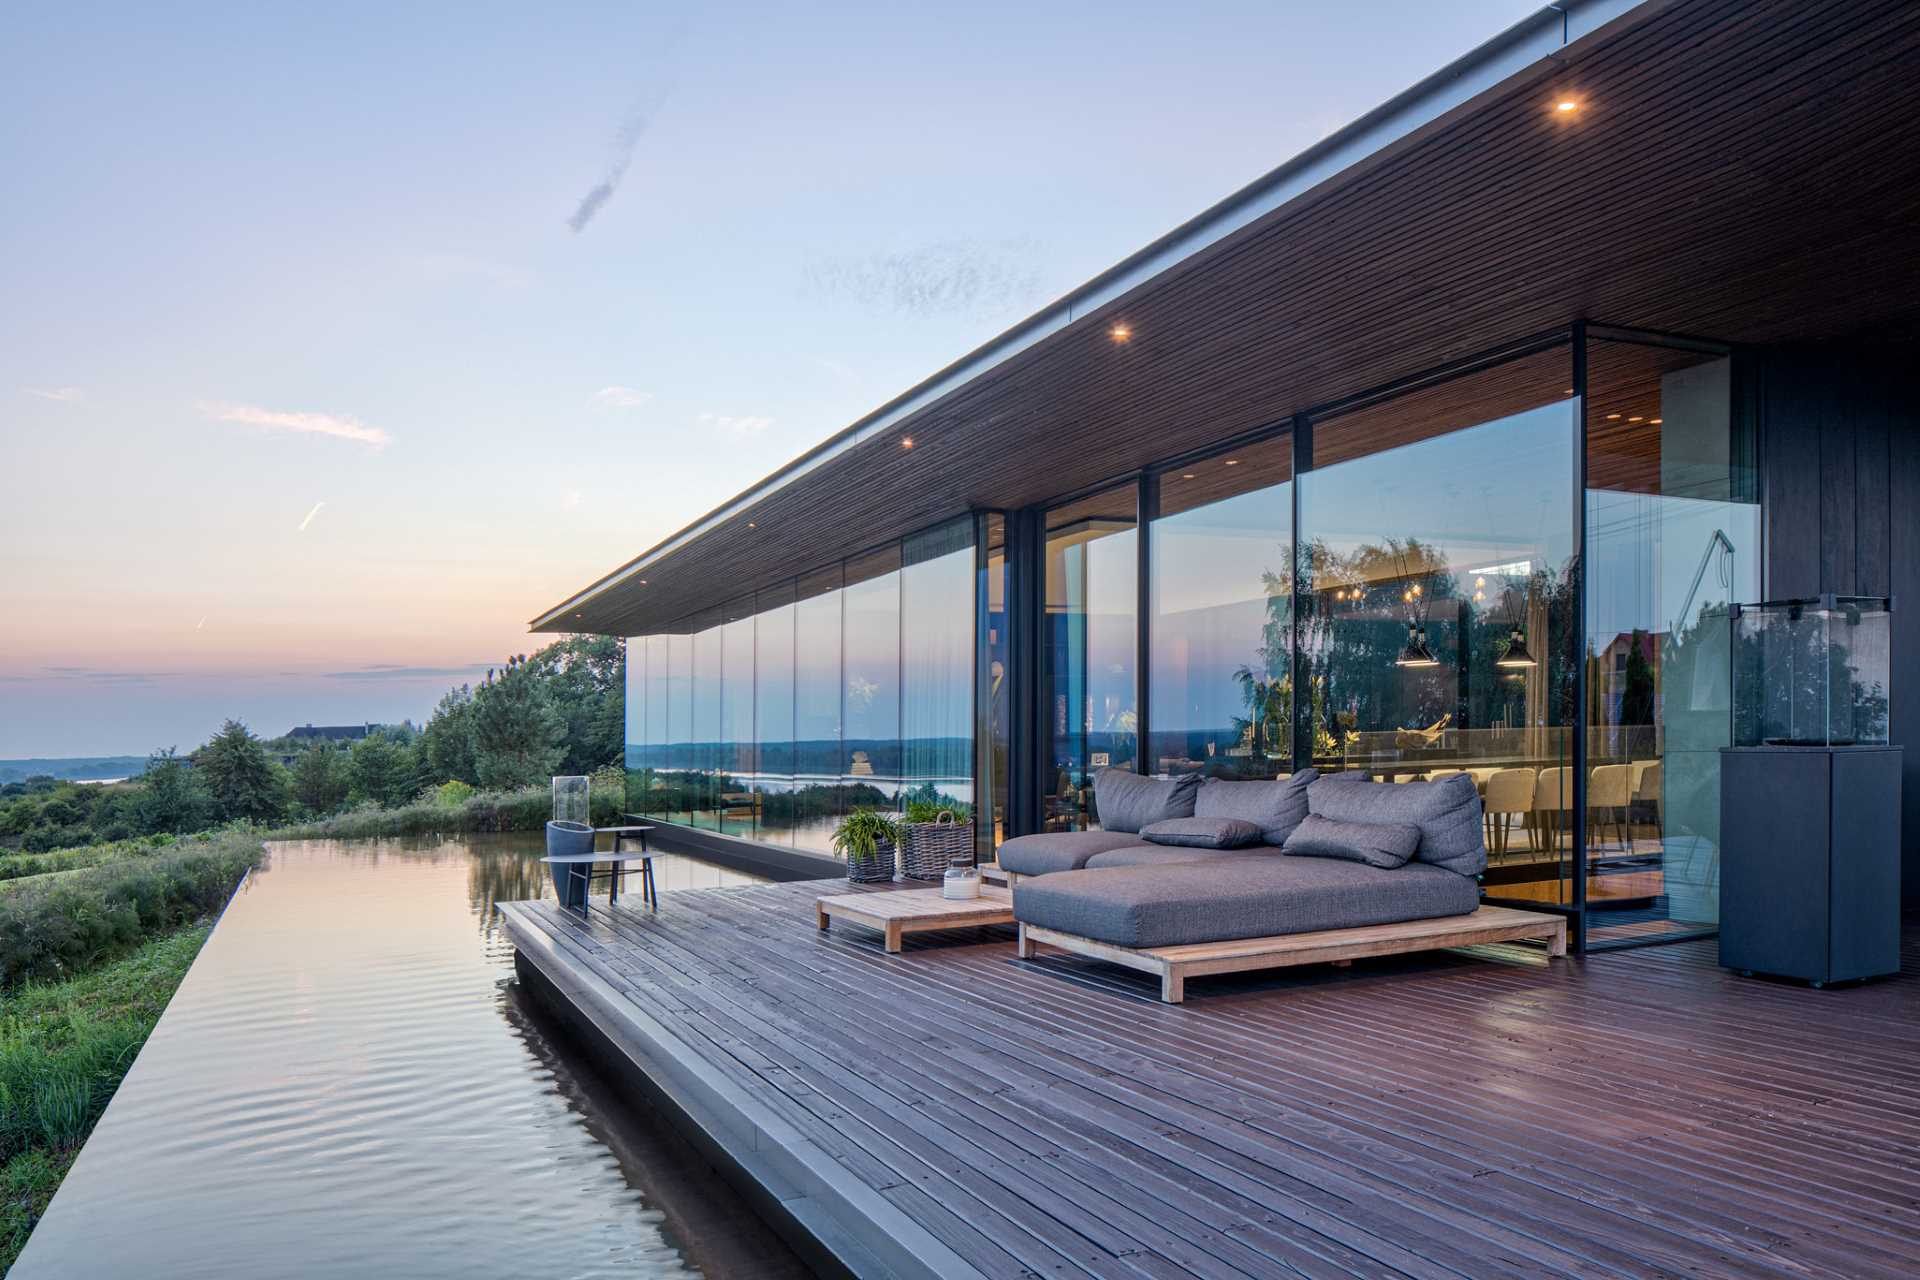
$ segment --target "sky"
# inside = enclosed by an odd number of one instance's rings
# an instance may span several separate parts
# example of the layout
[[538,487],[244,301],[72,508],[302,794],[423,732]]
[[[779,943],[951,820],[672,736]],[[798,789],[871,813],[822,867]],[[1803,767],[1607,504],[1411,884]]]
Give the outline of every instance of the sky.
[[1137,4],[834,5],[34,5],[0,14],[0,370],[0,757],[127,754],[198,745],[230,715],[271,736],[298,724],[424,719],[443,690],[540,643],[525,622],[852,420],[1536,8],[1513,0]]

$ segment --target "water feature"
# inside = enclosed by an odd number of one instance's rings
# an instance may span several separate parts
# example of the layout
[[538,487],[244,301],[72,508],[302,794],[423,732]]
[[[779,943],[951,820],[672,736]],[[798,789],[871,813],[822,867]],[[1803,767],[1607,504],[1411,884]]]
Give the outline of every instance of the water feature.
[[[13,1280],[86,1276],[624,1276],[799,1276],[807,1273],[668,1129],[605,1083],[521,993],[512,978],[512,947],[496,925],[495,902],[552,896],[537,835],[279,844],[234,899],[15,1266]],[[755,878],[688,859],[661,856],[655,866],[661,891],[751,883]]]

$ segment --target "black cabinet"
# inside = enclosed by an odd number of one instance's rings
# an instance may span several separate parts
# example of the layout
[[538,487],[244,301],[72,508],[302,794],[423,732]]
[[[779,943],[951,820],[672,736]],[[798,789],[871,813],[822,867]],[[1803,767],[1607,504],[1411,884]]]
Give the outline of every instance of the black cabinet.
[[1814,747],[1763,746],[1722,750],[1722,863],[1720,953],[1722,965],[1739,970],[1799,978],[1818,984],[1897,973],[1900,965],[1901,748],[1896,746]]

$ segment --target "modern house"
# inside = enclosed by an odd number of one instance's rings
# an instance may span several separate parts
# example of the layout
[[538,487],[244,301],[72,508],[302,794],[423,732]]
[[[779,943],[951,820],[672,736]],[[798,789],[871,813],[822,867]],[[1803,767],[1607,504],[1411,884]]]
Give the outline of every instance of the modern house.
[[[1920,8],[1893,0],[1569,0],[1538,12],[929,378],[533,621],[533,629],[626,637],[628,806],[672,827],[665,844],[829,873],[827,830],[848,807],[924,797],[975,812],[982,859],[1007,836],[1097,825],[1089,778],[1102,767],[1240,778],[1347,769],[1390,780],[1471,771],[1510,830],[1482,882],[1486,900],[1567,914],[1577,949],[1698,936],[1716,927],[1721,866],[1719,752],[1730,738],[1729,605],[1829,592],[1920,598],[1920,254]],[[1920,724],[1915,612],[1895,612],[1890,720],[1895,743]],[[1907,759],[1905,885],[1920,896],[1920,753]]]

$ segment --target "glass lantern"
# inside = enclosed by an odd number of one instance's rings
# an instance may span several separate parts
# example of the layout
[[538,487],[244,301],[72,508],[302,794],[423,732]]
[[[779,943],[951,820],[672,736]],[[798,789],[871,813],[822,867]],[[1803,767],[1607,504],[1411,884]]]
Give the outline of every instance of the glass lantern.
[[1890,597],[1824,595],[1816,597],[1732,606],[1734,746],[1832,746],[1885,745],[1889,740],[1890,682]]

